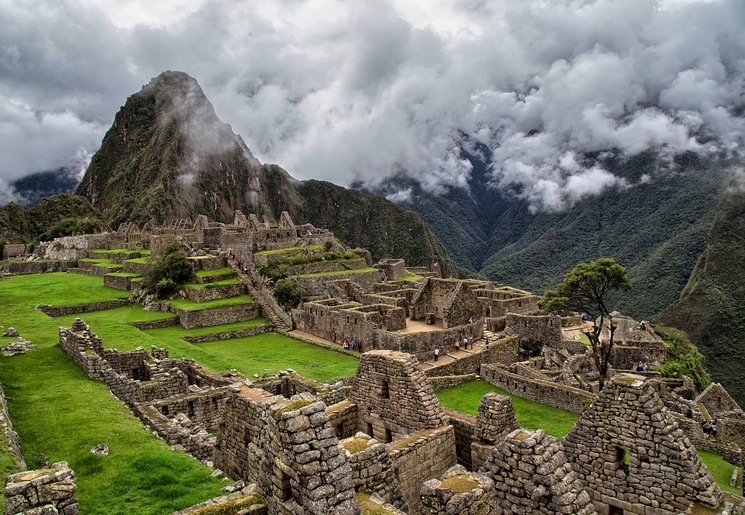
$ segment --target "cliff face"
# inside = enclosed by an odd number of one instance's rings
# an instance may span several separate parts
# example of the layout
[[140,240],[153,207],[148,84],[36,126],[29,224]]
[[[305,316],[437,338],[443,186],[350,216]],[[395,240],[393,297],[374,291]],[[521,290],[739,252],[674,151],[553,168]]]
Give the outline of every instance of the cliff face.
[[741,381],[742,365],[745,361],[745,283],[745,185],[745,178],[741,175],[733,179],[717,207],[704,252],[700,256],[687,284],[678,301],[669,306],[661,315],[662,322],[686,330],[706,359],[706,365],[715,380],[721,382],[740,405],[745,405],[745,384]]
[[239,210],[276,220],[281,210],[287,210],[297,222],[308,222],[333,230],[341,240],[350,245],[368,247],[375,259],[383,257],[403,257],[410,265],[425,265],[437,261],[447,272],[454,273],[455,267],[440,243],[418,216],[386,200],[318,181],[299,182],[278,166],[261,164],[252,154],[242,139],[217,117],[212,106],[195,80],[182,72],[164,72],[129,98],[117,114],[76,191],[98,208],[113,228],[123,221],[163,223],[167,219],[191,217],[202,214],[219,221],[232,221],[234,211]]

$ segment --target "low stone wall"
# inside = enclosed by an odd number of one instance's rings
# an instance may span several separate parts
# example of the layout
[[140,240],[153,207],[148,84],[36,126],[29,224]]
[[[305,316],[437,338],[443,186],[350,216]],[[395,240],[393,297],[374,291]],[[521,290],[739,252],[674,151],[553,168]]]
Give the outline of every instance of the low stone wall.
[[187,288],[184,290],[187,298],[195,302],[200,303],[207,302],[219,299],[234,297],[238,296],[245,292],[245,285],[241,283],[233,284],[201,288]]
[[611,350],[610,364],[617,370],[633,370],[638,363],[660,364],[668,360],[669,353],[664,343],[660,342],[659,344],[644,344],[641,346],[615,345]]
[[135,273],[139,275],[146,275],[152,267],[152,265],[148,263],[143,263],[131,261],[125,261],[121,264],[123,265],[122,271],[130,273]]
[[289,265],[281,267],[283,274],[290,276],[306,274],[311,274],[335,271],[354,270],[368,267],[364,259],[352,259],[354,260],[334,261],[323,261],[297,265]]
[[491,344],[490,349],[477,352],[465,357],[462,357],[450,363],[427,370],[426,373],[429,377],[441,376],[452,376],[478,373],[482,364],[489,363],[497,363],[510,364],[510,360],[517,357],[518,340],[517,337],[511,337],[496,341],[500,343]]
[[358,284],[364,288],[372,288],[372,285],[379,281],[381,273],[378,269],[374,271],[362,272],[350,271],[347,273],[343,273],[319,276],[302,276],[304,275],[293,276],[307,293],[308,296],[322,296],[329,294],[327,283],[339,280],[349,280]]
[[455,450],[455,432],[453,426],[449,425],[439,428],[420,431],[387,445],[387,449],[393,466],[397,473],[404,497],[412,511],[417,512],[420,502],[419,494],[423,483],[430,479],[439,477],[457,461]]
[[582,413],[587,406],[594,400],[595,395],[589,392],[575,388],[547,381],[542,381],[531,379],[514,374],[499,365],[485,365],[481,366],[481,377],[488,382],[513,394],[544,404],[576,413]]
[[432,384],[434,390],[437,391],[475,380],[479,378],[478,374],[474,373],[470,374],[457,375],[443,376],[434,376],[428,378]]
[[[726,461],[737,466],[742,466],[742,451],[737,444],[722,434],[720,429],[717,437],[705,434],[700,423],[692,419],[671,411],[671,414],[675,419],[680,427],[698,450],[708,451],[721,456]],[[718,428],[722,427],[722,422],[718,420],[719,424]]]
[[[441,349],[451,349],[456,339],[461,339],[464,335],[479,340],[483,333],[483,324],[475,322],[471,324],[462,325],[439,331],[404,334],[400,334],[383,331],[375,331],[375,338],[374,349],[395,350],[415,355],[419,361],[424,361],[431,359],[433,355],[433,351],[437,346]],[[477,370],[473,368],[467,369],[465,365],[461,368],[450,369],[442,373],[446,375],[456,375],[460,373],[469,373]]]
[[170,419],[162,414],[154,405],[137,405],[136,414],[144,424],[171,446],[179,446],[185,451],[201,461],[211,461],[214,457],[216,438],[204,430],[189,423],[189,418],[182,416],[175,419]]
[[76,495],[76,487],[75,474],[64,461],[53,464],[50,468],[23,472],[11,475],[5,479],[6,514],[12,515],[21,513],[75,515],[79,513]]
[[126,299],[119,299],[119,300],[91,303],[74,306],[69,306],[55,307],[46,305],[38,306],[39,310],[52,317],[66,316],[67,315],[83,313],[106,310],[130,305],[130,302]]
[[177,308],[173,310],[178,314],[182,326],[187,329],[225,324],[248,320],[255,318],[261,315],[261,309],[259,303],[244,303],[194,311],[181,310]]
[[226,259],[224,255],[216,256],[207,255],[205,256],[198,256],[190,257],[189,259],[194,265],[195,270],[210,270],[222,268],[226,266]]
[[215,341],[254,336],[271,330],[271,326],[266,324],[260,324],[253,328],[233,331],[215,333],[198,336],[183,336],[182,339],[190,343],[196,344]]
[[502,316],[503,317],[489,317],[485,319],[488,331],[495,333],[502,331],[506,328],[506,317]]
[[476,439],[475,431],[476,433],[477,418],[473,416],[450,409],[446,408],[445,413],[454,429],[457,461],[461,465],[472,471],[472,444]]
[[124,291],[132,291],[132,281],[133,277],[129,276],[117,276],[107,273],[104,277],[104,286],[113,288]]
[[41,260],[39,261],[25,261],[21,262],[11,261],[4,261],[0,262],[0,272],[5,275],[24,275],[57,272],[63,272],[68,270],[68,268],[75,267],[76,261],[57,261]]
[[357,431],[357,404],[348,400],[343,401],[333,404],[327,406],[326,413],[329,418],[329,423],[334,427],[337,438],[341,439],[353,436]]
[[165,318],[160,320],[137,322],[129,323],[133,326],[138,329],[143,330],[158,329],[160,328],[171,327],[179,325],[179,318],[176,316],[169,318]]
[[390,503],[396,507],[408,511],[399,482],[391,465],[390,458],[386,450],[386,446],[363,433],[357,433],[354,437],[340,442],[340,446],[344,451],[352,471],[352,479],[356,491],[373,492],[382,498],[384,502]]
[[6,442],[7,447],[13,457],[15,469],[21,471],[26,470],[26,465],[19,446],[18,440],[18,436],[13,427],[7,408],[7,404],[4,392],[0,384],[0,431],[2,434],[1,441]]

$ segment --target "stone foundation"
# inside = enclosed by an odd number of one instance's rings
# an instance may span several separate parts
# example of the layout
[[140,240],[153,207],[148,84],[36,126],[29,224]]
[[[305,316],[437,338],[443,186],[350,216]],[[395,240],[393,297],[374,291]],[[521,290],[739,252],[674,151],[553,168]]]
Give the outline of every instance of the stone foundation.
[[41,469],[13,474],[5,479],[5,491],[6,511],[7,515],[22,514],[34,515],[49,514],[75,515],[79,513],[76,495],[76,486],[75,475],[66,462],[57,462],[47,469]]

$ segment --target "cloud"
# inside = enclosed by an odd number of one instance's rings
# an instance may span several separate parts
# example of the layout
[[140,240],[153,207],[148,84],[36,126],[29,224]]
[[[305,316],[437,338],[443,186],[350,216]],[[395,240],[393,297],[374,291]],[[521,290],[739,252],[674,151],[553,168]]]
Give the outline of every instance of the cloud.
[[741,152],[745,123],[742,114],[745,109],[745,5],[739,0],[561,0],[529,2],[518,0],[433,0],[426,2],[395,0],[270,0],[249,3],[236,0],[167,0],[154,8],[144,0],[23,1],[0,4],[6,29],[0,36],[0,135],[11,134],[8,144],[0,140],[0,152],[11,157],[0,165],[0,177],[8,179],[65,161],[81,148],[93,152],[124,98],[164,69],[182,70],[197,78],[219,115],[241,135],[260,160],[277,163],[299,178],[319,178],[346,185],[356,181],[373,187],[404,171],[431,192],[467,185],[472,169],[459,153],[463,133],[489,146],[495,156],[490,185],[527,199],[534,210],[564,208],[589,195],[625,184],[585,154],[610,150],[626,157],[657,148],[666,156],[689,149],[725,155]]

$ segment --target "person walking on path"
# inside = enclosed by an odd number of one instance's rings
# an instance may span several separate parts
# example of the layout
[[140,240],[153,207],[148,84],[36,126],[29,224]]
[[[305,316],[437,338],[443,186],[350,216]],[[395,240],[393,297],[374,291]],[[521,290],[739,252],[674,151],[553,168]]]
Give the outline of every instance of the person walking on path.
[[436,347],[434,350],[434,361],[437,362],[439,357],[440,351],[439,347]]

